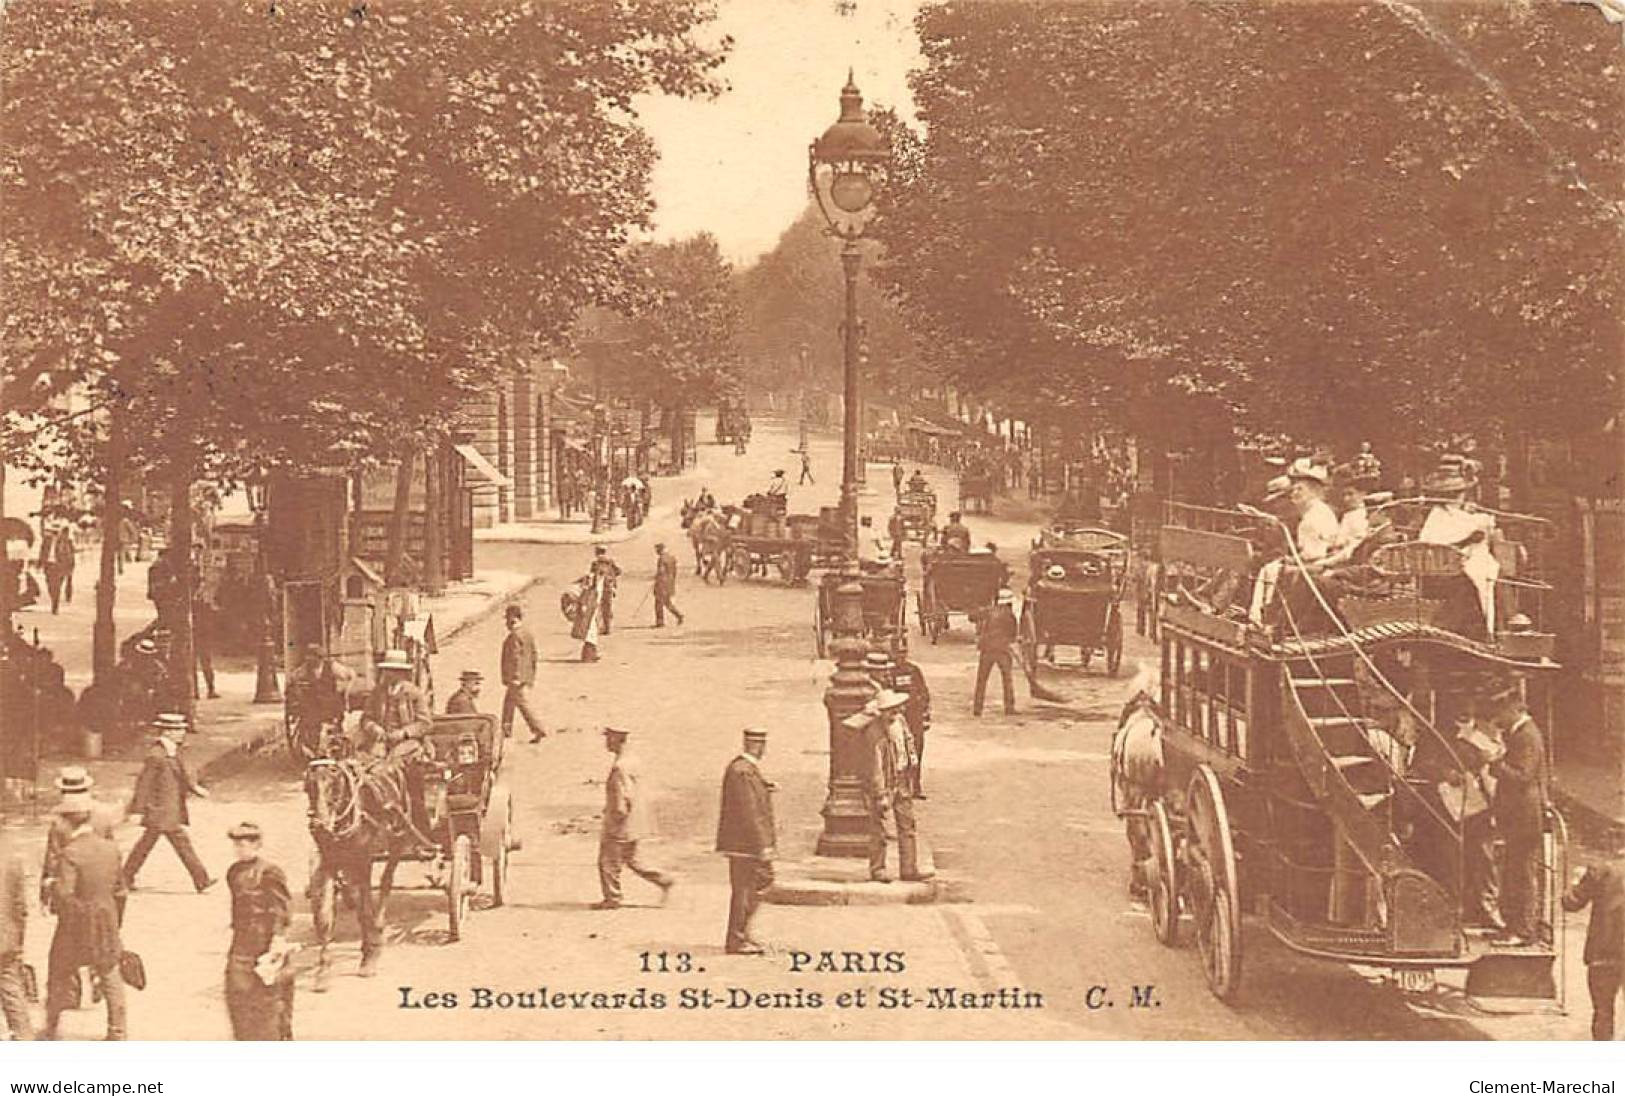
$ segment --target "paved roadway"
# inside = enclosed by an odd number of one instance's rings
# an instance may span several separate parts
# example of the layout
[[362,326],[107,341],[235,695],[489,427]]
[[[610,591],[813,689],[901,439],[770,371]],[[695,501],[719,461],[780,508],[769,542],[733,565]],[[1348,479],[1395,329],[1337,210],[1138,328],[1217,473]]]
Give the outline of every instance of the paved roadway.
[[[772,728],[767,767],[779,784],[780,844],[785,855],[804,855],[816,835],[828,756],[821,696],[830,665],[812,658],[812,590],[756,581],[709,588],[691,579],[687,547],[672,517],[612,550],[627,572],[602,662],[582,665],[556,606],[561,585],[585,569],[586,547],[480,543],[479,566],[536,572],[545,580],[524,599],[542,650],[540,703],[553,737],[533,746],[517,732],[506,769],[526,847],[514,857],[512,906],[476,910],[464,941],[447,942],[442,898],[430,890],[398,894],[390,910],[390,942],[377,980],[356,979],[354,932],[342,937],[332,989],[317,996],[302,979],[295,1028],[302,1038],[790,1037],[1429,1038],[1582,1033],[1583,1019],[1483,1022],[1450,1005],[1423,1010],[1366,974],[1294,958],[1254,925],[1246,933],[1246,984],[1236,1007],[1219,1004],[1206,991],[1192,946],[1170,951],[1154,942],[1145,910],[1125,895],[1126,845],[1109,809],[1105,783],[1109,737],[1135,661],[1152,655],[1132,634],[1122,678],[1071,671],[1050,678],[1070,697],[1067,706],[1033,706],[1022,683],[1017,717],[969,717],[974,645],[962,621],[935,647],[911,637],[937,697],[921,820],[944,874],[963,880],[969,904],[826,908],[766,907],[760,927],[776,951],[763,959],[721,955],[727,871],[712,849],[720,774],[749,722]],[[128,939],[144,954],[155,985],[134,998],[134,1038],[221,1038],[227,1031],[217,986],[228,913],[223,894],[191,895],[178,863],[160,848],[131,903]],[[658,834],[648,853],[683,878],[668,908],[658,908],[656,890],[628,876],[629,909],[594,913],[597,814],[607,762],[597,730],[606,723],[633,729]],[[296,774],[270,758],[221,781],[194,819],[205,858],[223,870],[227,824],[256,817],[271,831],[270,852],[302,882],[308,844]],[[942,1010],[835,1007],[839,992],[884,987],[1038,990],[1043,1009]],[[794,431],[762,423],[747,457],[702,445],[704,477],[720,500],[738,499],[780,465],[794,472]],[[476,988],[518,991],[665,993],[668,1007],[474,1009]],[[791,950],[904,951],[905,973],[848,975],[791,973]],[[648,589],[655,538],[683,551],[682,626],[654,631]],[[495,681],[502,624],[495,619],[472,628],[438,656],[442,682],[473,666]],[[834,502],[839,447],[815,439],[815,486],[792,491],[793,511]],[[994,539],[1022,574],[1033,522],[970,518],[977,542]],[[876,465],[865,503],[882,527],[890,505],[889,476]],[[770,1009],[727,1007],[731,991],[780,993]],[[716,1008],[678,1008],[683,989],[714,991]],[[71,1033],[99,1035],[98,1015],[74,1014]],[[1153,986],[1154,1006],[1131,1008],[1132,986]],[[644,973],[662,954],[689,973]],[[457,994],[458,1008],[429,1008],[428,993]],[[934,476],[944,503],[955,495],[951,480]],[[31,942],[43,971],[44,933]],[[298,935],[310,932],[301,906]]]

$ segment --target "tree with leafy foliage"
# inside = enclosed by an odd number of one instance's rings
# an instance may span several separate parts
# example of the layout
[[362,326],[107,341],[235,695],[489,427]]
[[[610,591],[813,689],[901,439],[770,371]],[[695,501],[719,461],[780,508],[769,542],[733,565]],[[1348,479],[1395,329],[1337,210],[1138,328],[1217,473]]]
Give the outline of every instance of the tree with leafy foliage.
[[[324,0],[125,2],[24,0],[7,5],[0,28],[0,261],[9,293],[0,339],[5,391],[37,393],[38,408],[7,407],[4,457],[98,486],[133,468],[166,477],[179,499],[197,479],[224,483],[273,468],[350,467],[416,449],[441,435],[467,396],[495,378],[514,345],[560,337],[581,305],[624,293],[623,251],[632,232],[649,227],[651,147],[630,108],[637,94],[712,95],[723,49],[695,36],[713,13],[705,0],[628,0],[608,6],[525,3],[432,6]],[[72,392],[89,403],[89,412],[51,413],[49,397]],[[176,506],[173,537],[185,551],[187,506]],[[190,660],[184,627],[177,658]]]
[[1216,3],[1153,5],[1116,1],[1090,5],[934,3],[918,16],[925,65],[913,79],[923,133],[890,126],[898,166],[877,226],[892,258],[880,275],[920,329],[952,348],[942,356],[961,385],[1009,399],[1088,408],[1177,444],[1169,429],[1207,420],[1350,446],[1363,439],[1400,448],[1470,432],[1491,440],[1513,430],[1575,433],[1599,428],[1609,411],[1620,353],[1625,134],[1612,118],[1625,77],[1617,34],[1581,8],[1510,1],[1477,5]]

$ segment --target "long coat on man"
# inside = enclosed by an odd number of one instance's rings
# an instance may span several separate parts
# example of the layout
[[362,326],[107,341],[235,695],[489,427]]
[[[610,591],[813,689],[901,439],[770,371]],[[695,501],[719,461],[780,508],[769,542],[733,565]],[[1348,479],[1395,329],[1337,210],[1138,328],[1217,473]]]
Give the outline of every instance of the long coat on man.
[[503,685],[534,685],[538,658],[535,639],[527,628],[521,625],[508,632],[503,642],[501,654],[501,671]]
[[189,824],[188,796],[199,794],[200,789],[178,753],[172,756],[156,743],[148,753],[129,806],[129,814],[141,814],[144,828],[169,832]]
[[775,825],[770,789],[756,762],[744,755],[732,760],[725,771],[716,850],[728,854],[761,857],[776,846]]

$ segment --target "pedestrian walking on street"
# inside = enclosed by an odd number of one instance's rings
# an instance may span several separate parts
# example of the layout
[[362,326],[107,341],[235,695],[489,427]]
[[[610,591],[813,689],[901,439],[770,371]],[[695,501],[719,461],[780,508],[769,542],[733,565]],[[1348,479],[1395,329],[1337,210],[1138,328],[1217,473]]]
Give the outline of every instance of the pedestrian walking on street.
[[54,899],[58,921],[49,952],[45,1024],[41,1037],[50,1040],[58,1038],[61,1013],[78,1005],[80,967],[89,967],[99,982],[107,1010],[107,1040],[123,1040],[127,1033],[126,999],[119,962],[124,954],[119,932],[126,886],[114,840],[97,832],[91,821],[92,803],[88,792],[65,794],[57,809],[70,834],[63,848]]
[[727,765],[723,780],[717,843],[717,850],[729,857],[730,881],[730,902],[724,950],[729,954],[761,955],[766,949],[751,933],[751,926],[763,895],[774,883],[773,862],[776,852],[776,829],[771,798],[774,786],[760,771],[767,740],[767,730],[755,727],[744,730],[742,752]]
[[807,449],[803,448],[800,452],[801,471],[798,481],[798,486],[805,484],[811,484],[815,483],[811,468],[810,453]]
[[72,603],[72,579],[76,561],[76,549],[70,524],[56,521],[46,532],[41,541],[38,564],[44,576],[53,615],[57,615],[62,602]]
[[236,860],[226,873],[231,899],[231,938],[225,974],[225,997],[234,1040],[291,1041],[294,979],[286,961],[292,949],[284,938],[290,921],[290,894],[284,871],[261,856],[262,830],[254,822],[241,822],[228,831]]
[[1544,736],[1523,702],[1521,684],[1516,678],[1507,678],[1483,700],[1481,714],[1485,720],[1502,730],[1506,753],[1491,767],[1496,779],[1493,813],[1495,824],[1503,840],[1501,912],[1513,941],[1532,944],[1537,940],[1542,877],[1545,812],[1549,802]]
[[25,986],[23,964],[27,910],[24,867],[21,855],[4,818],[0,814],[0,1012],[6,1023],[9,1040],[30,1040],[34,1035]]
[[630,731],[606,726],[603,732],[606,750],[615,757],[606,780],[606,796],[597,869],[603,898],[593,908],[600,910],[618,909],[622,905],[621,870],[623,865],[640,877],[660,888],[664,905],[675,882],[672,876],[649,865],[640,856],[639,844],[643,836],[645,809],[641,800],[637,767],[627,748]]
[[601,544],[594,547],[594,556],[589,573],[599,580],[599,599],[600,631],[606,636],[612,631],[613,601],[617,591],[618,580],[622,572],[620,567],[608,554],[607,548]]
[[1614,857],[1578,871],[1562,901],[1565,910],[1577,912],[1589,906],[1591,910],[1583,954],[1593,1009],[1591,1031],[1593,1040],[1610,1041],[1614,1038],[1616,1006],[1622,990],[1622,975],[1625,971],[1625,844],[1616,846]]
[[459,689],[450,696],[445,707],[446,714],[466,715],[479,713],[477,699],[483,683],[483,675],[477,670],[463,670],[459,678]]
[[501,654],[501,672],[505,690],[501,720],[504,737],[511,737],[516,710],[523,717],[531,735],[530,742],[538,742],[546,737],[546,732],[531,703],[530,690],[535,681],[538,657],[535,639],[524,625],[522,606],[511,604],[505,609],[505,620],[508,631],[503,643]]
[[995,606],[985,611],[977,637],[979,657],[973,700],[973,714],[978,717],[982,715],[988,679],[995,666],[1001,674],[1005,715],[1013,715],[1015,709],[1011,645],[1015,642],[1018,634],[1018,624],[1013,610],[1014,594],[1009,588],[1000,588]]
[[606,580],[602,575],[589,572],[578,582],[571,636],[582,641],[580,662],[595,662],[599,661],[598,644],[600,633],[601,608]]
[[891,464],[891,494],[901,497],[903,493],[903,462],[895,459]]
[[655,547],[656,555],[656,569],[654,581],[654,596],[655,628],[664,627],[665,614],[669,611],[681,626],[684,622],[684,615],[675,605],[673,599],[677,582],[677,562],[675,556],[668,552],[664,543],[657,543]]
[[194,698],[198,696],[196,672],[200,670],[206,689],[206,696],[212,700],[219,697],[216,687],[213,657],[218,635],[220,613],[212,598],[200,590],[194,595],[192,617],[192,633],[195,663],[191,686]]
[[124,868],[124,880],[128,888],[134,889],[140,868],[160,838],[166,838],[185,866],[197,891],[201,894],[215,883],[197,856],[187,830],[189,819],[187,801],[190,796],[208,798],[208,791],[194,780],[179,754],[188,728],[185,716],[164,712],[154,722],[160,735],[148,754],[126,811],[128,815],[142,815],[143,832],[132,849]]
[[908,698],[896,690],[884,689],[868,702],[862,710],[844,721],[847,727],[862,733],[865,764],[864,796],[870,819],[869,875],[874,882],[891,883],[887,868],[886,818],[889,814],[894,822],[898,846],[899,877],[906,881],[923,881],[935,874],[921,871],[918,864],[917,829],[913,809],[913,752],[902,714]]

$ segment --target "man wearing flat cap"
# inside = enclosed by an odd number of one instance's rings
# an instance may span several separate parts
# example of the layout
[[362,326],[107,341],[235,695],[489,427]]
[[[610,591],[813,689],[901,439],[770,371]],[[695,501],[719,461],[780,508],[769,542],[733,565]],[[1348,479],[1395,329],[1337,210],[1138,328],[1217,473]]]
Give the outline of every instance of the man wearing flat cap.
[[642,801],[638,769],[628,745],[630,731],[606,726],[603,732],[605,748],[614,758],[605,783],[605,800],[598,863],[602,900],[593,907],[600,910],[618,909],[622,905],[621,866],[626,866],[640,877],[661,888],[663,905],[675,881],[669,874],[651,866],[640,856],[640,842],[644,836],[646,808]]
[[655,628],[664,627],[666,612],[670,613],[679,625],[684,624],[684,615],[675,605],[673,600],[677,583],[677,562],[675,556],[667,550],[664,543],[656,543],[656,561],[653,592],[654,598]]
[[459,687],[448,699],[445,709],[446,714],[465,715],[478,714],[479,710],[477,700],[483,681],[483,675],[477,670],[463,670],[459,678]]
[[175,713],[163,713],[155,721],[158,738],[148,753],[126,811],[128,815],[141,815],[143,830],[124,865],[124,877],[128,887],[133,888],[140,870],[160,838],[166,838],[187,870],[196,889],[200,894],[215,883],[199,859],[188,834],[189,815],[187,802],[190,797],[208,798],[208,791],[194,779],[180,754],[187,730],[186,717]]
[[290,921],[290,894],[283,869],[261,857],[262,831],[254,822],[240,822],[228,831],[236,860],[226,873],[231,899],[231,938],[225,975],[225,996],[234,1040],[281,1041],[292,1039],[293,976],[286,963],[289,948],[284,938]]
[[1549,795],[1544,736],[1523,701],[1521,681],[1510,676],[1498,680],[1477,704],[1480,717],[1501,731],[1506,751],[1490,768],[1497,780],[1491,812],[1504,844],[1501,907],[1509,935],[1521,944],[1537,941],[1542,878],[1543,836]]
[[773,861],[776,850],[776,829],[771,798],[773,784],[764,777],[760,765],[766,748],[767,730],[748,727],[743,734],[743,748],[725,769],[716,849],[729,858],[731,895],[724,950],[730,954],[761,955],[765,949],[751,934],[750,927],[763,895],[773,882]]

